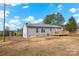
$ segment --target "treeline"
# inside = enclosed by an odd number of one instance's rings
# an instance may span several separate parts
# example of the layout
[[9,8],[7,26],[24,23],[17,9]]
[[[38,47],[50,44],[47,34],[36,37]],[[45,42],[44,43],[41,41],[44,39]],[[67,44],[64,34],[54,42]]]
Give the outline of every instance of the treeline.
[[[18,29],[13,31],[9,30],[9,27],[6,27],[5,30],[5,36],[22,36],[22,29]],[[3,36],[3,31],[0,31],[0,36]]]
[[[8,35],[15,36],[15,31],[5,31],[5,36],[10,36]],[[0,34],[0,36],[3,36],[3,31],[1,31]]]
[[70,32],[76,32],[78,27],[76,21],[74,17],[72,16],[69,18],[67,23],[65,25],[64,23],[65,21],[63,15],[60,13],[57,12],[46,16],[43,22],[46,24],[50,24],[55,25],[64,26],[65,30],[69,31]]

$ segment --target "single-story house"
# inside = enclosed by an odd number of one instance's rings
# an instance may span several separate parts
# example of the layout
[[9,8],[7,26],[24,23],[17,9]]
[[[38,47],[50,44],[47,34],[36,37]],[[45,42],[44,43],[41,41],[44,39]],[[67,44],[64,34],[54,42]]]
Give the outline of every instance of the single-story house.
[[28,38],[30,36],[35,36],[48,35],[52,35],[56,32],[64,30],[63,29],[63,27],[55,25],[43,24],[24,24],[23,29],[23,36],[24,38]]

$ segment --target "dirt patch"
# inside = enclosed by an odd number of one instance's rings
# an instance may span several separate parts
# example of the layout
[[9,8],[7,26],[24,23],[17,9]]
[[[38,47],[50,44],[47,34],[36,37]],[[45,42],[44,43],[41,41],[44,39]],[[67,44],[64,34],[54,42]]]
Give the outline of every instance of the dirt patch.
[[30,38],[27,40],[23,40],[22,38],[19,40],[11,40],[4,43],[2,42],[0,42],[0,47],[1,45],[0,50],[0,55],[27,55],[34,56],[32,55],[36,56],[34,55],[39,56],[39,55],[43,56],[41,55],[46,56],[57,56],[55,55],[61,56],[59,55],[64,56],[62,55],[68,56],[75,55],[79,55],[79,37],[71,36],[49,36],[45,37],[36,37]]

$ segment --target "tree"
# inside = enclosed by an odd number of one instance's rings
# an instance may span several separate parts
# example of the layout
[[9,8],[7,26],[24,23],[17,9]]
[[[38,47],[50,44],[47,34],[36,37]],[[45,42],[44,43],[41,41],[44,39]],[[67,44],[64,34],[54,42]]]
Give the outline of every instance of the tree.
[[55,14],[47,15],[43,22],[46,24],[51,24],[58,25],[62,25],[64,22],[64,17],[59,13],[53,13]]
[[9,36],[9,28],[10,27],[6,26],[5,31],[5,36]]
[[69,20],[69,21],[65,26],[66,30],[70,32],[75,32],[77,29],[77,24],[74,18],[75,17],[71,17]]

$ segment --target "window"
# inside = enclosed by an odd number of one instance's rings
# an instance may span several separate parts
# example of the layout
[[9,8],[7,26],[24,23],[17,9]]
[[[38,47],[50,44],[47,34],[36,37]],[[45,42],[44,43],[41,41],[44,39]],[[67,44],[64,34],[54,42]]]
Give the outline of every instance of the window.
[[41,32],[45,32],[44,28],[41,28]]
[[36,28],[36,32],[38,33],[38,28]]

